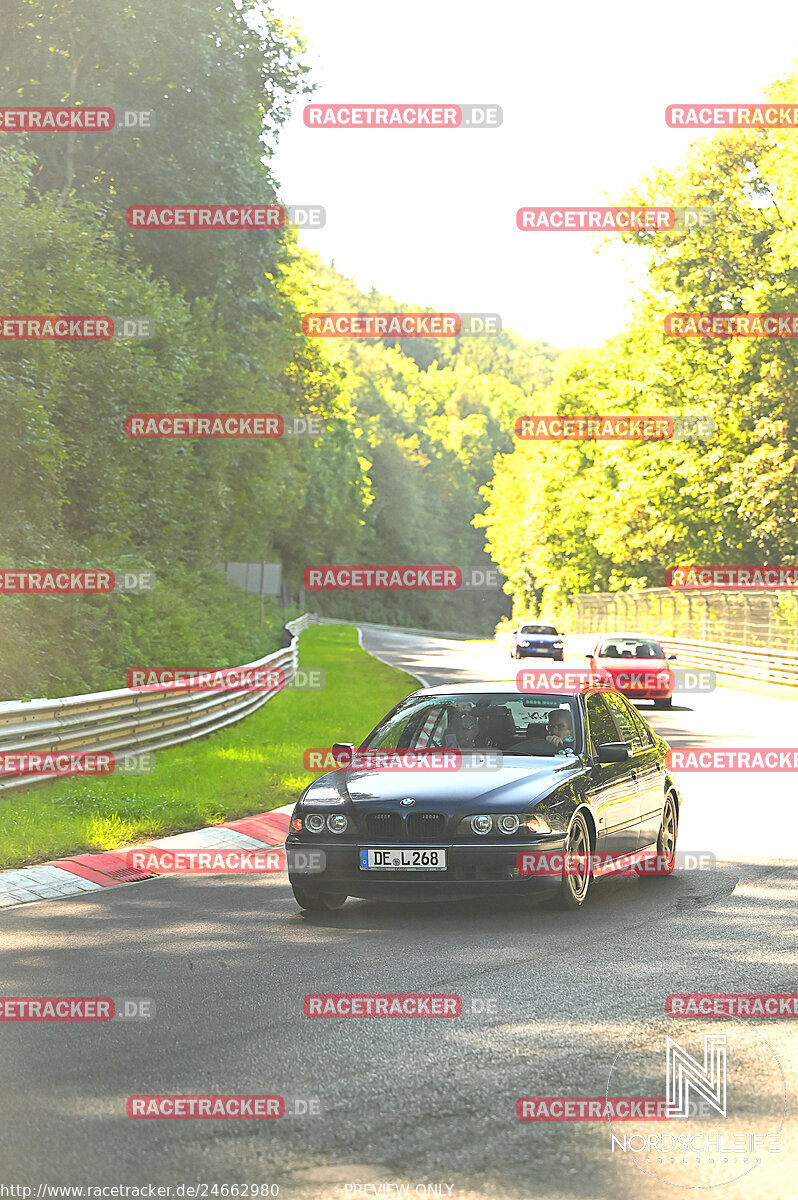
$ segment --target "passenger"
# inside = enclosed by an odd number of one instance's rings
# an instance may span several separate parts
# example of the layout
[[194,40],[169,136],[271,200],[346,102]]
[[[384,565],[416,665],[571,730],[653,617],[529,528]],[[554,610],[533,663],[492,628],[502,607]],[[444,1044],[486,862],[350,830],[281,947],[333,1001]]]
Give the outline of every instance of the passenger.
[[477,743],[479,725],[476,713],[471,710],[452,710],[448,716],[447,731],[444,737],[444,747],[467,750],[474,748]]
[[458,731],[458,741],[460,749],[472,749],[477,745],[479,733],[479,724],[477,714],[473,711],[465,711],[460,714],[460,727]]

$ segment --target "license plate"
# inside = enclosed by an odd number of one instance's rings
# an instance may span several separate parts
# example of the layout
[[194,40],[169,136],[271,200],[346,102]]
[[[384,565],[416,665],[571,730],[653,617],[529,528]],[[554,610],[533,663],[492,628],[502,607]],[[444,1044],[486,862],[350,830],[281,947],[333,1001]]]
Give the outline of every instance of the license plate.
[[360,853],[360,870],[401,871],[446,871],[446,851],[442,849],[419,848],[419,849],[386,847],[378,849],[361,848]]

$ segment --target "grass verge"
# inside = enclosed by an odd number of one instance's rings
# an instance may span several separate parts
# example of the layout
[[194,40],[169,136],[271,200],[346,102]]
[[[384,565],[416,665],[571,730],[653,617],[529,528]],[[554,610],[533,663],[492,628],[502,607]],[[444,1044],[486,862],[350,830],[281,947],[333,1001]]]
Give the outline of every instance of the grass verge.
[[72,778],[33,788],[2,801],[0,835],[0,868],[15,867],[75,853],[112,848],[272,809],[295,800],[314,775],[303,769],[303,751],[309,747],[329,746],[336,740],[359,742],[390,706],[420,685],[413,677],[377,661],[360,648],[353,626],[316,626],[303,633],[300,643],[300,666],[325,670],[325,687],[316,691],[285,690],[240,723],[196,742],[156,753],[156,767],[152,775]]

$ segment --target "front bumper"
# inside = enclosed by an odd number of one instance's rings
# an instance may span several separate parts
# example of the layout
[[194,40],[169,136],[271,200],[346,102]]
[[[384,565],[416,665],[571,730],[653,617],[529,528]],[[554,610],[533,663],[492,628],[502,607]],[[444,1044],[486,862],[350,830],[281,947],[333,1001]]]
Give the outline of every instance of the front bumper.
[[556,660],[562,661],[564,652],[562,648],[555,648],[551,646],[523,646],[519,645],[515,648],[518,658],[529,657],[543,657],[552,658]]
[[325,858],[324,870],[311,873],[294,873],[289,869],[289,878],[306,892],[321,893],[341,893],[365,899],[386,899],[416,902],[465,898],[472,896],[498,896],[545,892],[559,886],[560,877],[544,875],[519,875],[516,866],[518,854],[533,848],[537,851],[563,851],[565,839],[560,835],[532,841],[502,842],[492,841],[488,844],[432,842],[425,846],[417,842],[397,842],[389,844],[412,850],[441,847],[447,851],[447,868],[444,872],[360,870],[360,848],[367,847],[378,849],[389,843],[366,836],[355,841],[314,841],[288,836],[286,850],[322,850]]
[[624,696],[637,699],[665,699],[672,695],[676,681],[664,671],[641,668],[626,668],[614,671],[600,665],[599,670],[607,670],[612,680],[614,688]]

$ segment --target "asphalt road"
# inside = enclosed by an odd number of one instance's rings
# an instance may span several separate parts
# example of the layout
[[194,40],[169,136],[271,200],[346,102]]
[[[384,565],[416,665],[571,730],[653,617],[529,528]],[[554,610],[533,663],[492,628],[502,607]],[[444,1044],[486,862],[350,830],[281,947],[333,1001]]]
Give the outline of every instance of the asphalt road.
[[[795,776],[690,778],[679,847],[713,851],[717,867],[666,878],[602,880],[584,910],[567,914],[525,901],[397,908],[350,900],[341,912],[318,918],[299,914],[284,878],[163,878],[60,902],[23,906],[0,915],[0,976],[3,994],[152,997],[157,1013],[150,1021],[98,1024],[4,1023],[0,1100],[0,1184],[88,1185],[278,1184],[281,1198],[446,1195],[466,1198],[663,1197],[737,1177],[712,1193],[727,1200],[793,1195],[798,1143],[795,1021],[667,1021],[663,1006],[668,993],[796,993],[796,815]],[[764,1152],[759,1166],[733,1155],[662,1163],[612,1151],[607,1122],[520,1122],[514,1111],[519,1096],[663,1095],[666,1032],[699,1057],[705,1032],[728,1033],[729,1115],[704,1127],[775,1132],[787,1107],[778,1154]],[[650,717],[673,744],[795,745],[795,704],[720,690]],[[277,1094],[320,1106],[321,1114],[270,1121],[131,1120],[124,1113],[129,1094],[216,1093]],[[365,647],[432,682],[511,676],[517,668],[499,648],[366,632]],[[464,1015],[451,1020],[310,1020],[302,1015],[302,998],[310,993],[434,992],[461,995]],[[661,1132],[652,1122],[625,1131]]]

